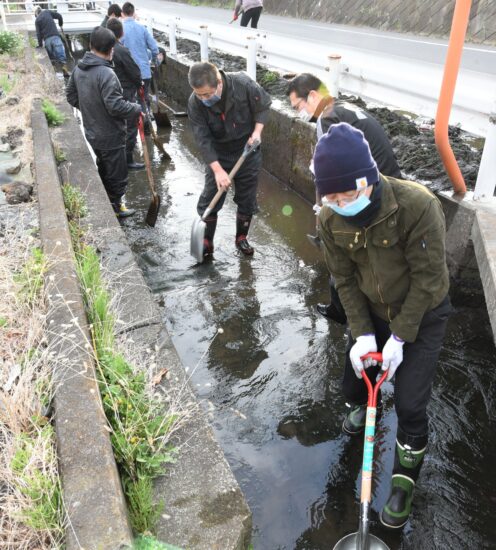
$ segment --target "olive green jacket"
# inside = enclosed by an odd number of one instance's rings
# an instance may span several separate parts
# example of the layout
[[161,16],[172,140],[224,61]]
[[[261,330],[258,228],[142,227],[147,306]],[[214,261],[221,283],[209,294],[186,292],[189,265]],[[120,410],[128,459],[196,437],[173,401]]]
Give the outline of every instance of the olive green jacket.
[[383,182],[381,205],[378,215],[368,228],[360,228],[349,224],[344,217],[337,214],[327,207],[322,208],[319,216],[320,234],[324,244],[326,262],[336,281],[336,287],[347,315],[353,337],[375,332],[369,313],[369,308],[379,317],[389,322],[391,331],[407,342],[415,341],[419,326],[425,313],[438,306],[448,293],[449,279],[445,255],[445,220],[441,205],[437,198],[423,185],[380,175]]

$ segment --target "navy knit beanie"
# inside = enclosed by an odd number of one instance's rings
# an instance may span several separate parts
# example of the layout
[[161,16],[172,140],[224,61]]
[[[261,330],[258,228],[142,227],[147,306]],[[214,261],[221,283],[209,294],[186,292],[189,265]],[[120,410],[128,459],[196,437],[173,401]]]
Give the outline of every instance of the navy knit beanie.
[[353,190],[360,190],[379,181],[379,173],[376,163],[371,154],[369,145],[361,131],[346,123],[341,123],[331,126],[327,134],[321,137],[317,144],[313,159],[316,187],[321,196]]

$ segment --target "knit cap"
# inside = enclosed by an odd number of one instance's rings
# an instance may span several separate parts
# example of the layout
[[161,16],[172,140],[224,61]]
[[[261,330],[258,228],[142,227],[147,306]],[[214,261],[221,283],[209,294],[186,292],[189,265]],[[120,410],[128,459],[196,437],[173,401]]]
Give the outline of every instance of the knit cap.
[[379,181],[379,173],[376,163],[371,154],[369,145],[364,136],[363,132],[346,123],[340,123],[330,127],[329,131],[321,137],[317,144],[313,159],[313,165],[317,190],[321,196],[353,190],[361,190]]

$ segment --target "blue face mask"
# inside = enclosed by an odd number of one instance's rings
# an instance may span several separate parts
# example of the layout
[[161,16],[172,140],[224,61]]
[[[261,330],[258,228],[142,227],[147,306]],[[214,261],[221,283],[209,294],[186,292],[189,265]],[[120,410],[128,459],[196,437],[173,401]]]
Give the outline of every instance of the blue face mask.
[[328,204],[329,207],[338,214],[342,216],[349,217],[355,216],[364,210],[368,206],[372,203],[365,194],[363,194],[352,202],[348,203],[345,207],[340,207],[335,204]]
[[201,99],[202,103],[206,106],[209,107],[214,105],[221,100],[221,97],[216,94],[214,94],[214,95],[207,99]]

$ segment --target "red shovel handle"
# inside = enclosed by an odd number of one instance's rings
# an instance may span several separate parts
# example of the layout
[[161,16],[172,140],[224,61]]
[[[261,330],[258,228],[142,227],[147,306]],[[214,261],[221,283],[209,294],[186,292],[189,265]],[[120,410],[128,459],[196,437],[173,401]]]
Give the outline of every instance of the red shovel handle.
[[[368,391],[368,400],[367,407],[377,407],[377,402],[378,392],[380,387],[386,378],[389,370],[384,371],[378,381],[377,380],[374,387],[371,381],[366,373],[366,369],[362,370],[362,375]],[[374,360],[378,362],[378,363],[382,363],[382,353],[378,352],[371,352],[361,357],[362,361],[369,358]]]

